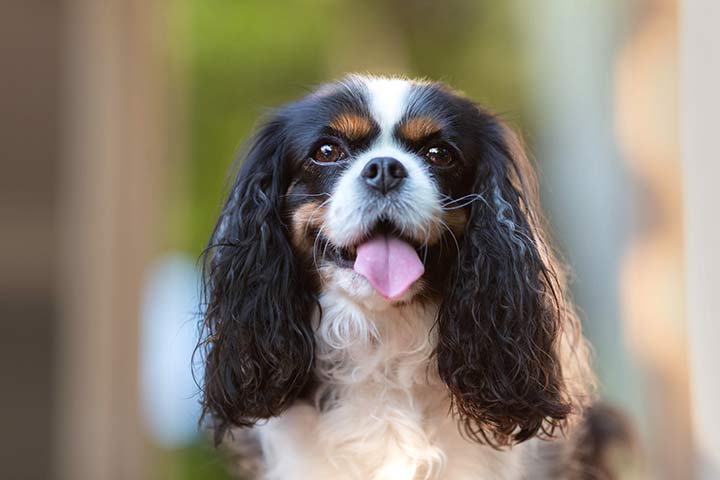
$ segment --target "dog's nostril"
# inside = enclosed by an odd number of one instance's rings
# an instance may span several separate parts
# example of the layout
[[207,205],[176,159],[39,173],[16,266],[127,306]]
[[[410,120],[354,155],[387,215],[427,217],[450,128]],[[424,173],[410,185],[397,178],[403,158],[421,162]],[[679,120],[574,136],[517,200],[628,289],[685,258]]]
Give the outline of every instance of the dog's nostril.
[[403,164],[395,158],[387,157],[378,157],[370,160],[364,167],[361,174],[368,186],[383,193],[384,194],[398,187],[402,182],[404,178],[408,176],[408,172]]
[[362,176],[367,179],[373,179],[377,177],[380,172],[380,167],[379,169],[378,164],[371,161],[364,168],[362,172]]
[[403,164],[395,159],[389,159],[391,160],[388,164],[388,171],[391,177],[396,178],[403,178],[407,177],[408,173]]

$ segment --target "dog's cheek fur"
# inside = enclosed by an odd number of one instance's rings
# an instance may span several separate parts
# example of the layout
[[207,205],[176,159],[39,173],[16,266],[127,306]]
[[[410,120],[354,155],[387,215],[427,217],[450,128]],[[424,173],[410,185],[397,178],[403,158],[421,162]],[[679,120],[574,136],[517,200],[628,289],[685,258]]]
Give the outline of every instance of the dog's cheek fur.
[[482,195],[486,202],[473,202],[456,264],[448,277],[451,281],[443,294],[438,326],[439,338],[436,354],[440,374],[452,393],[453,411],[458,415],[466,434],[475,440],[498,447],[520,442],[539,434],[551,436],[556,428],[562,427],[573,410],[572,401],[566,389],[557,349],[564,324],[576,324],[573,311],[565,305],[563,280],[550,250],[544,242],[538,219],[536,189],[531,168],[522,149],[508,130],[491,115],[479,111],[483,128],[478,134],[481,154],[473,192]]
[[291,237],[293,246],[300,255],[307,259],[312,259],[314,252],[322,246],[316,245],[316,241],[325,221],[325,216],[327,212],[327,206],[325,202],[315,201],[310,201],[298,206],[291,212],[289,212],[291,227]]
[[279,415],[292,403],[309,380],[314,357],[314,341],[310,323],[314,298],[304,278],[304,271],[292,249],[282,214],[282,197],[289,187],[288,174],[283,155],[284,123],[278,117],[267,123],[255,137],[235,181],[204,255],[205,310],[198,350],[205,358],[202,405],[204,417],[212,419],[217,441],[221,440],[227,429],[233,426],[251,426],[261,419]]

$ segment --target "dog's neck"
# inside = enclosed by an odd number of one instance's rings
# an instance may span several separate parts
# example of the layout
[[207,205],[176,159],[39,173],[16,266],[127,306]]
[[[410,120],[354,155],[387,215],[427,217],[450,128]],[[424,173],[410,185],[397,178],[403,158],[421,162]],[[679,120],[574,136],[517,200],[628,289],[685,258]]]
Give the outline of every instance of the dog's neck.
[[[428,425],[426,419],[437,411],[446,416],[448,409],[448,395],[438,376],[432,353],[436,344],[433,327],[437,314],[437,304],[413,302],[376,309],[361,304],[336,291],[323,293],[320,300],[321,314],[316,330],[317,356],[316,371],[321,385],[317,398],[323,397],[325,403],[320,423],[326,448],[333,452],[334,458],[362,458],[405,469],[427,472],[440,468],[443,455],[432,441],[433,431],[438,425]],[[378,466],[368,464],[363,466],[369,472]]]
[[340,387],[369,382],[380,382],[387,388],[409,389],[416,384],[427,384],[428,378],[437,376],[433,364],[430,360],[436,344],[435,332],[432,328],[437,316],[437,304],[427,301],[414,301],[406,303],[379,305],[356,301],[340,291],[330,290],[323,293],[320,298],[320,315],[316,326],[317,366],[321,380]]

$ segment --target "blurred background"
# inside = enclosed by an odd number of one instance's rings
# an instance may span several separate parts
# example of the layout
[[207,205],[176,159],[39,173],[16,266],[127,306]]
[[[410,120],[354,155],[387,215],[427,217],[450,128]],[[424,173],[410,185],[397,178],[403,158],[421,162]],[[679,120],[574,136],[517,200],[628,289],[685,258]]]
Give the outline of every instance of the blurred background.
[[0,302],[0,366],[3,380],[0,414],[0,472],[6,479],[227,479],[223,457],[197,428],[198,398],[190,361],[197,331],[197,260],[218,213],[234,153],[267,108],[296,98],[318,84],[354,71],[426,77],[448,82],[504,116],[524,134],[541,170],[542,197],[559,247],[573,269],[572,287],[587,334],[593,343],[601,394],[633,418],[646,460],[647,478],[684,479],[696,475],[697,451],[694,444],[684,257],[683,172],[679,128],[679,0],[534,1],[414,0],[293,0],[284,2],[216,0],[22,0],[0,6],[0,109],[1,195]]

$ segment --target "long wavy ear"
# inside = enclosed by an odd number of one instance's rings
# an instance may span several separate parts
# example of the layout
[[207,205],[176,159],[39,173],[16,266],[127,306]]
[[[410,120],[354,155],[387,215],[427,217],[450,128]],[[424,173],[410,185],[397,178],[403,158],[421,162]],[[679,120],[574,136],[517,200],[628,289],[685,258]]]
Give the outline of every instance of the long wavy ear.
[[492,115],[481,111],[477,171],[473,189],[484,199],[472,204],[457,261],[450,273],[451,282],[444,293],[439,315],[437,357],[439,372],[452,394],[453,412],[458,415],[465,432],[471,439],[498,447],[521,442],[537,434],[551,436],[557,427],[562,427],[573,409],[574,398],[563,375],[565,358],[576,345],[585,353],[576,317],[571,306],[565,304],[563,275],[544,240],[539,218],[536,179],[521,144],[513,132]]
[[279,415],[289,406],[309,379],[314,356],[314,343],[310,322],[314,298],[303,278],[303,271],[291,248],[281,212],[281,200],[288,187],[290,174],[284,158],[284,123],[278,117],[263,126],[253,140],[218,220],[204,257],[205,310],[199,347],[205,358],[202,407],[204,417],[211,417],[218,443],[230,426],[251,426],[260,419]]

